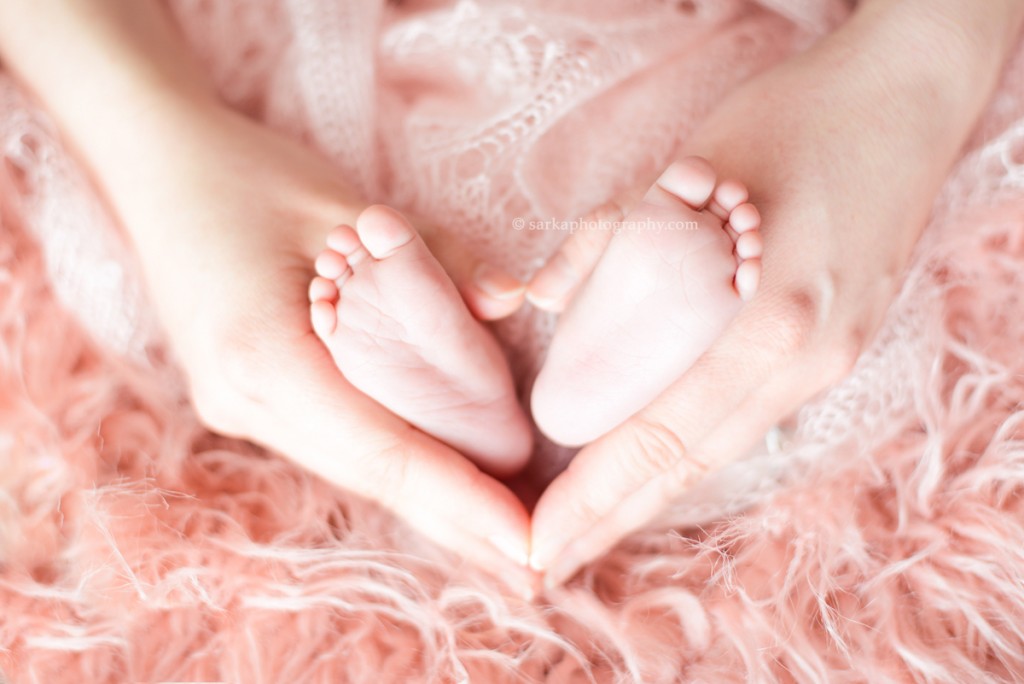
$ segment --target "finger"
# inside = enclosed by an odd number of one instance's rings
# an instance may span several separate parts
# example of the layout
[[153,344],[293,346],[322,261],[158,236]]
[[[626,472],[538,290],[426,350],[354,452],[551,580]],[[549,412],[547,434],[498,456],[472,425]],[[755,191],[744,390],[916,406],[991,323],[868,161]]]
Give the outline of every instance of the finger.
[[[531,566],[546,573],[546,583],[557,584],[572,575],[579,566],[612,547],[622,536],[644,524],[718,464],[708,461],[702,443],[775,373],[786,367],[800,345],[806,322],[786,323],[773,299],[766,298],[747,307],[713,347],[651,405],[604,438],[585,448],[545,492],[534,511]],[[781,416],[789,407],[784,399],[768,396],[766,411]],[[802,381],[814,384],[816,379]]]
[[582,219],[583,225],[594,226],[594,230],[583,230],[571,234],[533,277],[527,287],[526,297],[535,306],[543,310],[555,312],[563,311],[576,292],[593,270],[614,234],[612,226],[622,221],[624,212],[623,206],[614,200]]
[[351,387],[333,365],[326,351],[311,334],[309,349],[290,353],[299,361],[284,364],[268,375],[262,416],[255,416],[257,440],[287,455],[325,479],[387,507],[430,538],[496,574],[510,573],[526,582],[529,518],[520,501],[506,488],[455,451],[409,426]]
[[453,281],[467,307],[474,317],[483,321],[493,321],[508,317],[520,309],[525,301],[526,286],[522,281],[500,268],[478,258],[459,241],[443,240],[436,229],[422,231],[421,235],[434,255]]
[[471,277],[464,277],[456,279],[455,283],[469,310],[478,320],[491,321],[505,318],[519,310],[525,301],[526,287],[524,283],[508,273],[486,262],[478,262],[471,272]]
[[809,360],[805,363],[797,363],[773,376],[768,382],[755,390],[742,404],[702,441],[699,450],[719,468],[729,464],[750,451],[774,426],[833,382],[821,385],[806,382],[806,377],[830,378],[829,369],[821,363]]

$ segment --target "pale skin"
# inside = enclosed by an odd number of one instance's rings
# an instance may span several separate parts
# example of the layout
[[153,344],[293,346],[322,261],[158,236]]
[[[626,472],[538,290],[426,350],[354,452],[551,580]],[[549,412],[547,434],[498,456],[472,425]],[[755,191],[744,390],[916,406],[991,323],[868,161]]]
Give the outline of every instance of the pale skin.
[[[308,295],[315,260],[334,225],[353,224],[364,206],[329,164],[307,150],[221,106],[157,3],[135,0],[6,0],[0,4],[0,52],[7,67],[34,91],[55,117],[66,140],[86,166],[133,241],[147,279],[150,295],[188,379],[198,415],[212,430],[265,444],[337,485],[385,505],[431,538],[522,589],[534,582],[527,568],[529,517],[521,502],[505,487],[457,451],[409,425],[347,382],[312,329]],[[498,318],[520,307],[525,287],[502,273],[480,268],[451,245],[434,249],[471,310],[480,318]]]
[[[1024,4],[1014,0],[869,0],[861,3],[846,24],[811,48],[736,89],[694,133],[683,153],[706,157],[722,175],[744,179],[762,215],[763,276],[758,293],[697,362],[651,404],[613,432],[584,448],[544,493],[533,512],[531,566],[544,573],[546,586],[557,586],[632,531],[644,525],[707,474],[746,452],[770,427],[816,393],[845,376],[880,323],[942,183],[986,104],[1024,22]],[[567,245],[530,284],[528,298],[553,310],[563,308],[605,247],[592,233]],[[631,203],[629,194],[600,212],[613,216]],[[749,112],[757,112],[757,125],[750,126]]]
[[[590,441],[644,407],[707,348],[756,289],[760,266],[759,216],[742,183],[718,180],[708,162],[694,157],[669,166],[621,227],[631,230],[613,242],[562,320],[532,394],[532,413],[542,431],[563,444],[579,445]],[[327,236],[327,247],[316,259],[317,274],[310,287],[312,325],[348,381],[418,428],[460,450],[490,472],[502,475],[514,474],[525,465],[532,449],[529,423],[515,395],[512,379],[495,340],[473,317],[444,270],[404,217],[386,206],[365,209],[352,226],[340,225]],[[633,354],[621,353],[624,346],[636,349]]]
[[595,440],[647,406],[706,350],[756,291],[760,276],[763,242],[759,231],[760,217],[742,182],[718,179],[712,166],[700,157],[689,157],[669,166],[617,226],[621,225],[563,314],[531,395],[532,413],[541,431],[558,443],[577,447]]
[[[6,0],[0,6],[0,52],[7,66],[36,92],[93,175],[136,244],[155,304],[189,378],[200,415],[213,429],[266,444],[337,484],[387,505],[440,543],[525,587],[538,571],[554,586],[653,516],[707,472],[731,460],[801,402],[844,375],[882,318],[934,196],[984,105],[1024,18],[1024,6],[1014,0],[878,0],[862,3],[850,21],[812,49],[739,88],[703,125],[684,152],[708,160],[720,178],[742,179],[762,214],[764,278],[756,295],[693,366],[624,424],[586,447],[542,496],[532,519],[511,493],[464,456],[397,417],[348,383],[314,331],[309,306],[313,263],[335,225],[355,225],[364,206],[319,158],[219,106],[155,4],[133,0]],[[483,319],[499,317],[520,306],[523,288],[502,274],[488,273],[489,283],[473,282],[478,267],[468,256],[435,250],[470,311]],[[535,303],[556,310],[564,307],[589,274],[606,245],[574,241],[533,280],[527,293]],[[750,111],[758,112],[758,126],[749,126]]]

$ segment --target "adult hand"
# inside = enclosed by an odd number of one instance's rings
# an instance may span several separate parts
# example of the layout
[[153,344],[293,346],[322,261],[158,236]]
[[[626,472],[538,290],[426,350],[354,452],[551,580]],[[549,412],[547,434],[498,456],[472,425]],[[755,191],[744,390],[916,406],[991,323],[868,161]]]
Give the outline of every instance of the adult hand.
[[[686,153],[707,157],[721,175],[745,181],[763,217],[763,276],[759,292],[712,347],[660,397],[616,429],[584,448],[544,493],[534,511],[531,565],[544,573],[547,586],[559,584],[632,531],[644,525],[708,473],[734,460],[776,423],[817,392],[846,375],[882,320],[935,195],[992,89],[999,64],[976,38],[988,32],[1005,48],[1006,23],[955,0],[943,0],[944,11],[959,10],[965,20],[958,25],[931,11],[929,3],[875,1],[867,3],[843,28],[811,49],[738,88],[692,137]],[[528,298],[556,311],[594,265],[602,250],[601,236],[573,238],[531,282]],[[599,213],[612,219],[623,210],[621,201]],[[1016,27],[1022,13],[1012,9]]]
[[[361,206],[332,168],[306,149],[221,107],[201,65],[192,59],[163,6],[155,0],[93,0],[83,3],[60,0],[5,0],[0,3],[0,52],[5,66],[42,101],[111,204],[136,246],[158,315],[187,374],[200,417],[211,429],[269,446],[334,483],[387,506],[428,535],[472,561],[517,580],[527,554],[528,516],[514,495],[453,450],[413,428],[349,386],[311,330],[307,292],[314,260],[328,231],[341,222],[353,222]],[[475,270],[473,261],[447,251],[436,252],[478,318],[498,318],[519,307],[523,297],[507,296],[518,285],[494,270]]]
[[[149,125],[163,128],[140,135],[118,163],[107,161],[100,177],[135,242],[159,317],[187,374],[199,417],[214,431],[264,444],[337,485],[387,506],[419,530],[473,562],[518,582],[526,582],[528,515],[514,494],[452,449],[410,426],[348,384],[311,328],[308,293],[313,261],[332,226],[353,221],[360,208],[330,166],[303,148],[225,109],[164,106]],[[456,273],[465,293],[472,286]]]

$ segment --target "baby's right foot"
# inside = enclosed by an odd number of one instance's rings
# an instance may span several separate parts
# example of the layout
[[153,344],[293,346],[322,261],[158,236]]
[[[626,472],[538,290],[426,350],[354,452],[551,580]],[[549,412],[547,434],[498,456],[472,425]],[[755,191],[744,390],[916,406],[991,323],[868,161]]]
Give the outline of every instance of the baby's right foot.
[[452,281],[407,220],[395,210],[379,205],[365,209],[356,222],[356,229],[343,225],[328,235],[328,247],[316,260],[317,275],[310,286],[311,314],[314,330],[330,351],[341,373],[357,388],[415,426],[445,442],[496,475],[510,475],[525,465],[532,448],[532,435],[527,418],[519,405],[508,366],[496,341],[469,312]]
[[760,274],[761,239],[759,214],[747,200],[747,188],[734,180],[719,183],[708,161],[692,157],[671,165],[624,220],[627,231],[614,236],[590,276],[563,315],[532,393],[533,416],[541,430],[556,442],[574,447],[592,441],[642,409],[685,372],[722,332],[744,302],[754,294]]

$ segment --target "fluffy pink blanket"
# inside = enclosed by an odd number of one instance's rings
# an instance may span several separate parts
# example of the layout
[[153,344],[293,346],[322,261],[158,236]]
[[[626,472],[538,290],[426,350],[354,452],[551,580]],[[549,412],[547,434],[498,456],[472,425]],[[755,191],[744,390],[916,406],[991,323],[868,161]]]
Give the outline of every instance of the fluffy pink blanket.
[[[1024,300],[1024,52],[1013,63],[962,161],[954,170],[883,330],[847,380],[801,410],[794,427],[690,495],[653,527],[633,536],[565,587],[528,604],[406,529],[386,513],[327,485],[274,455],[200,429],[148,315],[135,269],[105,210],[45,117],[10,80],[0,76],[0,169],[4,182],[0,255],[0,680],[17,682],[227,681],[236,682],[947,682],[1024,681]],[[701,116],[735,83],[803,47],[844,19],[846,6],[824,0],[635,2],[423,0],[394,7],[338,0],[176,0],[171,7],[228,102],[320,148],[369,196],[430,215],[510,269],[526,275],[561,237],[510,231],[511,217],[572,217],[667,161]],[[529,311],[499,329],[524,383],[528,382],[552,322]]]

